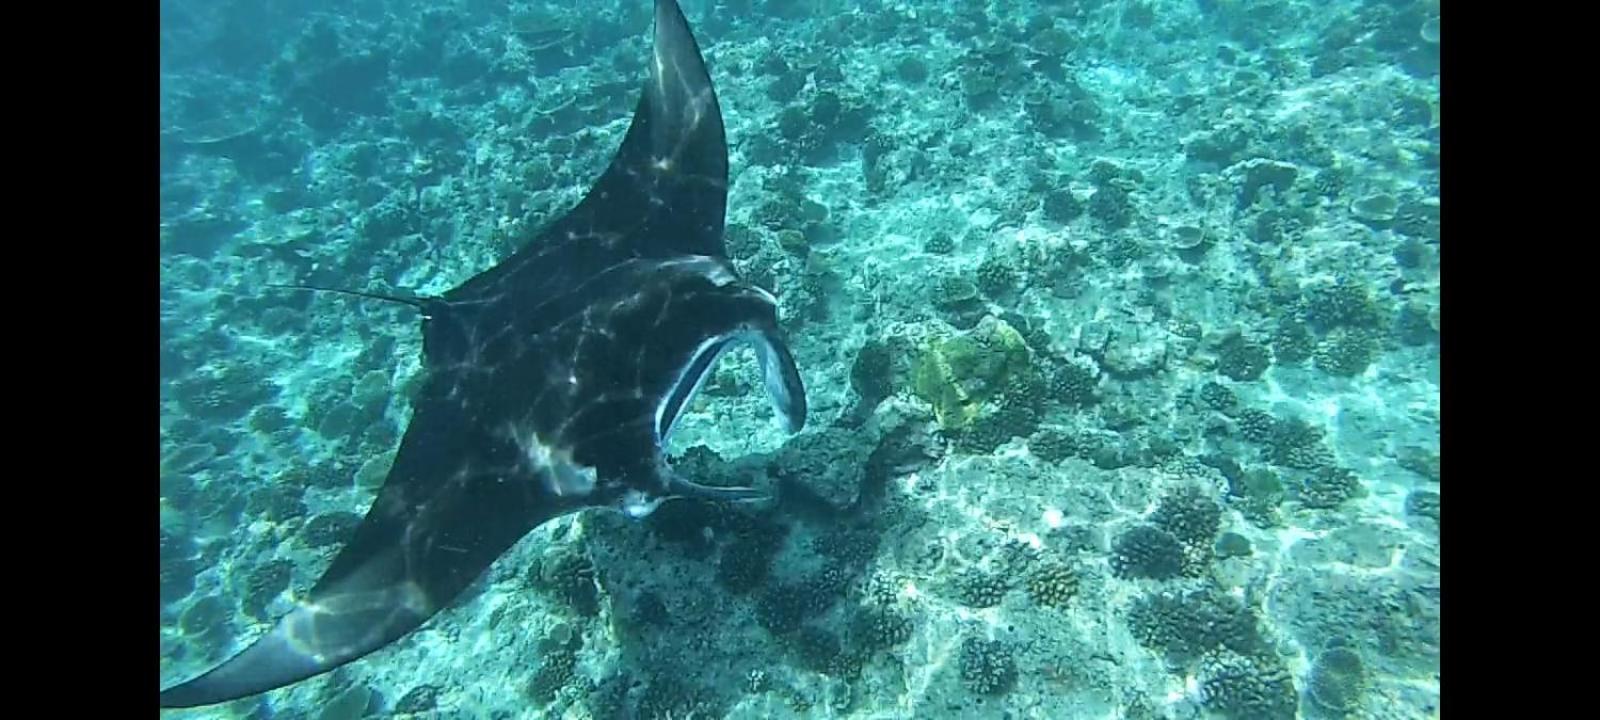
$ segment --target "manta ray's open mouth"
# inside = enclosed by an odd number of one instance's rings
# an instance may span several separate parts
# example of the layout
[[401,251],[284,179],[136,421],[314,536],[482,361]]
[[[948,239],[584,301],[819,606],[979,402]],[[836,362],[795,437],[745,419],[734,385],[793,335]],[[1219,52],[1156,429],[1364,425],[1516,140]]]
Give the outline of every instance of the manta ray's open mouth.
[[[694,351],[656,409],[656,443],[658,451],[664,448],[683,413],[701,389],[722,356],[738,344],[747,343],[755,350],[768,398],[788,432],[795,433],[803,427],[807,411],[803,385],[786,345],[771,332],[747,328],[715,336],[701,343]],[[716,501],[733,501],[763,499],[765,494],[751,487],[729,487],[701,485],[673,471],[660,459],[660,471],[672,494]],[[632,509],[634,513],[648,513],[651,509],[640,504]]]
[[761,370],[764,386],[769,400],[783,422],[786,432],[797,432],[803,426],[805,414],[803,389],[785,345],[767,333],[752,329],[742,330],[710,338],[698,346],[658,407],[656,413],[656,432],[658,447],[665,447],[683,413],[701,389],[722,356],[738,344],[746,343],[754,347]]

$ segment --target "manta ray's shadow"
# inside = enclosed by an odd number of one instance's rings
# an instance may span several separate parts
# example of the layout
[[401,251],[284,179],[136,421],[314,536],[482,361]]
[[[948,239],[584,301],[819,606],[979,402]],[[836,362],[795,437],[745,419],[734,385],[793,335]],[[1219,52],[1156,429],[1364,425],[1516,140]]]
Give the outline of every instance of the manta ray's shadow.
[[[859,589],[881,540],[882,529],[869,514],[849,514],[811,520],[794,517],[783,505],[759,510],[686,499],[666,504],[645,524],[624,524],[616,518],[595,517],[586,546],[615,620],[609,642],[617,654],[586,701],[593,712],[614,707],[670,709],[673,717],[692,713],[715,717],[777,667],[790,665],[836,676],[840,668],[827,663],[865,662],[857,625],[865,606],[848,599]],[[781,693],[762,702],[777,702]]]

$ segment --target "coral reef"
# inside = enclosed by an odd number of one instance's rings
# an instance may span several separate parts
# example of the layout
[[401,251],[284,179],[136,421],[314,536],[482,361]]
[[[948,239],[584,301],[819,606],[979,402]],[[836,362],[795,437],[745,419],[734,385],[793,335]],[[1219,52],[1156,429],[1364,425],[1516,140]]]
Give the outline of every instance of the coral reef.
[[1031,359],[1025,341],[1015,328],[994,316],[987,316],[971,331],[935,341],[917,357],[913,372],[913,389],[917,395],[932,406],[936,418],[946,430],[964,430],[974,422],[984,409],[987,402],[1002,392],[1013,377],[1031,371]]
[[[808,392],[805,432],[789,437],[774,425],[755,354],[739,345],[724,357],[669,439],[668,471],[706,486],[753,486],[772,496],[736,504],[675,497],[641,520],[598,509],[540,527],[412,640],[283,695],[229,706],[240,717],[744,717],[1282,717],[1427,716],[1438,713],[1440,211],[1438,3],[1369,3],[1357,8],[1263,3],[856,3],[840,14],[775,0],[724,0],[686,11],[710,62],[730,149],[723,245],[740,278],[772,293]],[[403,297],[437,295],[529,245],[607,169],[647,71],[648,1],[575,9],[531,4],[499,13],[425,6],[324,13],[306,23],[247,4],[177,3],[163,11],[160,171],[160,626],[163,682],[194,674],[283,610],[352,534],[385,481],[427,373],[414,313],[394,304],[263,288],[293,283]]]

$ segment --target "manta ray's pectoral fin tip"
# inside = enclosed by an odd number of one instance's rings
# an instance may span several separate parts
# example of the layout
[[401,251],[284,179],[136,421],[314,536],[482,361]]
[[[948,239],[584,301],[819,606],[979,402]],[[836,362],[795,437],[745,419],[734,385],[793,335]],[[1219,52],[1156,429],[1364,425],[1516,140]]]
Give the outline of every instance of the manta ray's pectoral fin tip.
[[436,613],[437,605],[429,601],[424,589],[407,580],[388,582],[398,568],[395,553],[361,566],[344,578],[313,590],[313,596],[276,621],[274,628],[237,654],[195,678],[160,691],[161,708],[188,708],[219,704],[279,689],[330,671],[369,654],[412,631]]
[[[191,708],[223,703],[280,688],[325,672],[337,666],[297,647],[289,630],[292,620],[287,617],[271,632],[235,656],[204,674],[160,691],[160,708]],[[304,615],[308,612],[301,608],[295,614]]]

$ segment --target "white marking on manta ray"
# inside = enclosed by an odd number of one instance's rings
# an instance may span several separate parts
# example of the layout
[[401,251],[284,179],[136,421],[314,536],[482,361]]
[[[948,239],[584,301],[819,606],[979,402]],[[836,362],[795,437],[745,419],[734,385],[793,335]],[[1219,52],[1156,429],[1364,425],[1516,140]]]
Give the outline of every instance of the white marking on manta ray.
[[664,501],[666,497],[650,497],[637,489],[630,489],[624,495],[621,501],[620,506],[624,514],[633,519],[640,519],[649,515]]
[[571,456],[570,449],[550,446],[540,439],[537,432],[530,429],[522,431],[514,426],[507,428],[506,433],[518,446],[529,470],[535,478],[543,482],[551,493],[559,497],[587,496],[594,490],[598,477],[596,468],[579,464]]
[[778,306],[780,301],[771,293],[758,285],[751,285],[751,288],[757,292],[761,297],[773,306]]
[[[407,613],[421,617],[429,616],[434,611],[425,591],[414,581],[405,581],[398,584],[367,591],[335,594],[319,602],[306,600],[298,603],[302,612],[289,615],[284,624],[273,631],[281,634],[294,651],[318,663],[327,662],[330,657],[342,653],[350,646],[359,646],[363,640],[358,637],[346,642],[329,642],[319,624],[325,620],[333,621],[346,615],[384,611],[391,616]],[[332,653],[319,652],[317,648],[330,648]]]
[[[711,256],[701,255],[687,255],[662,264],[662,268],[677,267],[683,267],[699,273],[716,287],[724,287],[739,280],[724,264]],[[772,300],[776,305],[776,298]]]

